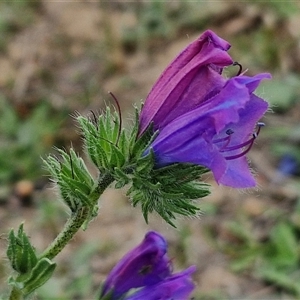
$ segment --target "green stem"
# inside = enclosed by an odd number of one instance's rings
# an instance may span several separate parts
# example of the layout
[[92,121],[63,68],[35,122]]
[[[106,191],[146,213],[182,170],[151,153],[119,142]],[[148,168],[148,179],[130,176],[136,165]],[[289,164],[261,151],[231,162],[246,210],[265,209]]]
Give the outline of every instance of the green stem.
[[[42,254],[40,258],[46,257],[51,260],[59,253],[62,251],[62,250],[69,242],[87,219],[90,213],[90,207],[84,206],[85,207],[80,207],[77,211],[73,212],[70,218],[66,223],[63,229],[52,243],[48,247]],[[113,177],[109,174],[105,174],[99,178],[97,187],[92,192],[90,196],[92,204],[91,208],[94,207],[100,196],[104,191],[113,181]]]
[[19,300],[23,299],[22,292],[18,289],[14,287],[13,288],[10,295],[9,300]]
[[70,218],[66,223],[63,229],[56,238],[48,247],[43,253],[40,258],[45,257],[51,260],[64,248],[73,237],[78,230],[80,229],[84,222],[87,218],[90,210],[89,207],[80,207],[79,209],[72,214]]
[[[89,217],[92,209],[93,209],[97,202],[99,198],[107,187],[112,183],[114,179],[111,174],[106,173],[99,177],[97,186],[94,189],[89,196],[91,202],[91,206],[84,206],[73,212],[70,218],[66,223],[63,229],[56,238],[41,255],[40,258],[47,258],[51,260],[59,253],[63,250],[63,249],[69,242],[84,223]],[[9,300],[19,300],[23,299],[23,295],[20,289],[13,287],[10,294]]]

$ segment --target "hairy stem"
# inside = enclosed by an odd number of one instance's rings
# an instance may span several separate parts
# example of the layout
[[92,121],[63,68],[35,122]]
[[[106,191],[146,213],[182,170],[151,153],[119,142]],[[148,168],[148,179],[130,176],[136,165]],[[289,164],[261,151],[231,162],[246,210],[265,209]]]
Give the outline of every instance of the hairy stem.
[[[106,173],[99,177],[97,186],[95,188],[91,193],[90,196],[91,206],[84,206],[80,207],[74,212],[66,223],[63,229],[54,240],[42,254],[39,259],[44,258],[52,259],[63,250],[63,249],[70,241],[76,233],[90,216],[91,210],[96,204],[99,198],[107,187],[113,182],[114,179],[110,174]],[[20,300],[24,298],[24,296],[21,290],[14,286],[11,291],[9,298],[9,300]]]
[[[52,243],[48,247],[43,253],[40,258],[45,257],[51,260],[59,253],[62,251],[62,250],[69,242],[87,219],[90,213],[90,207],[84,206],[78,209],[77,211],[73,212],[70,218],[66,223],[63,229]],[[91,195],[92,208],[96,203],[100,196],[104,191],[113,181],[113,177],[109,174],[105,174],[99,177],[98,184],[94,191],[92,191]]]
[[87,207],[81,207],[71,215],[71,216],[66,223],[63,229],[58,235],[55,240],[51,243],[41,256],[42,257],[40,258],[45,257],[51,260],[52,259],[64,248],[73,237],[75,234],[81,227],[87,218],[89,214],[89,210],[91,210]]

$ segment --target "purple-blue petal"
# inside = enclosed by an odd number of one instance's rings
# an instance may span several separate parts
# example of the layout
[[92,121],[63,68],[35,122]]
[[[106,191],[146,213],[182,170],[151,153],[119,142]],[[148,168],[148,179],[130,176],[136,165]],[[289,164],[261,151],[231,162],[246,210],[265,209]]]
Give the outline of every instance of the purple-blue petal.
[[144,299],[151,300],[186,300],[190,299],[190,296],[195,287],[192,281],[191,274],[195,272],[196,269],[195,266],[192,266],[187,269],[179,273],[175,274],[156,284],[152,286],[147,286],[142,289],[134,294],[126,298],[126,300],[146,300]]
[[143,133],[147,126],[152,122],[155,130],[159,130],[159,134],[151,146],[154,152],[156,165],[157,168],[174,163],[192,163],[202,165],[212,170],[215,178],[218,183],[240,188],[252,187],[256,184],[249,167],[245,155],[253,145],[255,134],[257,123],[269,107],[267,103],[253,93],[263,79],[271,79],[270,74],[264,73],[252,76],[241,75],[228,79],[222,76],[223,68],[234,63],[227,52],[230,47],[229,43],[219,37],[212,31],[208,30],[181,52],[162,74],[148,95],[140,116],[140,123],[139,134]]
[[[257,85],[266,75],[259,75],[254,77],[250,77],[243,76],[242,80],[238,77],[230,78],[218,94],[208,100],[197,108],[179,117],[162,129],[158,136],[152,145],[156,160],[156,166],[161,167],[169,164],[178,162],[185,163],[193,163],[205,166],[212,170],[217,182],[226,185],[234,187],[251,187],[255,185],[255,181],[250,171],[245,157],[238,158],[235,160],[227,160],[225,155],[220,152],[218,146],[213,142],[225,133],[228,128],[234,131],[231,142],[238,145],[249,139],[249,135],[253,132],[255,125],[262,116],[268,107],[266,102],[253,94],[249,94],[253,85]],[[230,155],[235,155],[241,151],[241,149],[233,151]]]
[[243,108],[249,99],[249,95],[245,86],[239,85],[234,80],[230,80],[226,85],[217,95],[198,108],[179,117],[165,127],[160,133],[152,145],[157,161],[158,166],[162,166],[171,163],[170,158],[175,162],[184,162],[202,164],[202,159],[206,160],[206,155],[214,149],[213,144],[211,149],[207,149],[207,147],[203,147],[203,140],[207,143],[211,143],[213,137],[223,129],[230,122],[237,122],[239,119],[239,109]]
[[249,168],[249,165],[246,157],[244,156],[243,156],[233,160],[227,161],[227,167],[225,172],[222,177],[218,179],[218,183],[236,188],[248,188],[255,187],[256,183],[256,182]]
[[[242,110],[240,110],[239,115],[240,116],[239,121],[235,123],[233,122],[228,123],[226,127],[224,128],[223,133],[229,128],[234,131],[231,142],[233,144],[238,144],[243,142],[248,139],[253,132],[257,123],[262,117],[268,108],[268,103],[254,94],[250,95],[250,99]],[[222,135],[222,132],[219,134]]]
[[102,292],[102,296],[111,291],[113,292],[113,296],[117,298],[125,293],[132,288],[136,288],[151,284],[154,284],[162,280],[171,274],[171,267],[170,260],[167,255],[167,244],[164,238],[158,232],[151,231],[146,234],[142,243],[127,253],[112,270],[105,281]]
[[271,79],[271,75],[268,73],[261,73],[252,77],[246,76],[236,76],[235,79],[236,80],[241,84],[242,84],[246,85],[249,91],[249,93],[253,93],[263,79]]

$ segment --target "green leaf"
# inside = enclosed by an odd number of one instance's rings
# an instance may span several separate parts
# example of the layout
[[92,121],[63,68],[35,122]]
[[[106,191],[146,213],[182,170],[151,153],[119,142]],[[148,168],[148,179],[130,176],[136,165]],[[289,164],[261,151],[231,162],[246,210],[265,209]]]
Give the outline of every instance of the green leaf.
[[56,263],[52,262],[48,259],[46,258],[41,258],[43,259],[39,260],[35,267],[34,267],[29,275],[23,283],[24,285],[22,291],[25,296],[29,295],[31,293],[39,287],[43,285],[52,275],[55,269],[56,265]]
[[157,136],[158,135],[158,131],[153,133],[153,125],[151,124],[147,129],[133,144],[130,152],[131,157],[141,157],[143,153],[151,144]]
[[[119,140],[118,145],[117,144],[119,150],[123,155],[125,157],[129,157],[129,139],[125,130],[122,130],[120,136]],[[132,134],[132,131],[131,132]]]
[[90,174],[84,162],[80,157],[76,155],[75,151],[71,147],[69,154],[62,150],[58,149],[62,161],[60,163],[56,158],[49,156],[45,162],[60,189],[61,195],[64,201],[67,205],[73,212],[76,211],[79,206],[87,206],[94,205],[94,203],[90,198],[90,194],[94,187],[96,183]]
[[72,162],[72,165],[69,167],[72,167],[73,170],[72,175],[74,174],[74,175],[78,181],[79,181],[87,185],[87,186],[91,186],[93,183],[93,179],[90,174],[82,158],[78,157],[75,153],[75,152],[71,147],[70,152],[70,154]]
[[[154,132],[152,123],[142,135],[138,136],[139,126],[139,109],[135,109],[135,121],[130,131],[120,130],[120,120],[116,112],[111,113],[109,109],[99,117],[96,124],[83,117],[77,117],[84,135],[87,152],[102,174],[108,172],[116,182],[115,187],[120,188],[127,184],[132,184],[127,191],[134,206],[140,204],[144,217],[147,223],[149,213],[155,211],[174,227],[172,220],[176,218],[177,214],[188,216],[198,216],[199,208],[195,206],[195,200],[209,194],[208,185],[197,181],[208,170],[201,166],[190,164],[175,164],[162,168],[155,168],[155,156],[151,148],[152,143],[160,132]],[[67,189],[61,192],[68,203],[75,207],[79,205],[76,201],[76,197],[80,199],[83,205],[88,205],[90,181],[88,173],[81,173],[81,169],[86,169],[77,160],[75,153],[71,152],[73,167],[69,163],[65,153],[63,154],[65,166],[61,167],[62,171],[58,178],[58,182],[62,189]]]
[[114,145],[111,146],[112,150],[110,157],[110,161],[109,166],[111,168],[118,167],[122,167],[125,163],[125,158],[123,153]]
[[82,194],[88,196],[91,191],[91,186],[88,186],[87,184],[69,177],[62,174],[61,177],[62,181],[66,182],[65,183],[69,188],[69,193],[72,194],[73,190],[80,190]]
[[8,240],[9,242],[7,252],[7,256],[9,259],[14,270],[16,270],[20,274],[25,274],[29,272],[35,265],[37,261],[37,257],[36,256],[35,251],[28,238],[24,232],[23,228],[23,224],[21,224],[18,230],[17,236],[16,237],[13,230],[10,231]]
[[116,181],[115,188],[117,188],[118,189],[123,187],[130,182],[130,179],[126,173],[124,172],[119,168],[115,168],[114,171],[114,177]]

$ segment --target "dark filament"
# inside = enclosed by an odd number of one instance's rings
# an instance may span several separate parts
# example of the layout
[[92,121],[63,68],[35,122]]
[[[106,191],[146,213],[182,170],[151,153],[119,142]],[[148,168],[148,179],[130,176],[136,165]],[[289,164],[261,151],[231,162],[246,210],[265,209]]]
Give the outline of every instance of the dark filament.
[[122,124],[122,118],[120,106],[118,101],[114,94],[111,92],[108,93],[111,95],[114,100],[116,104],[119,118],[119,120],[120,124],[119,122],[118,134],[116,142],[116,147],[117,145],[118,144],[121,132]]
[[71,154],[69,153],[70,164],[71,168],[72,175],[72,179],[74,179],[74,175],[73,164]]
[[235,63],[234,61],[233,66],[238,66],[239,68],[238,72],[237,72],[236,76],[239,76],[242,72],[242,65],[240,63],[236,62]]
[[251,148],[255,140],[259,134],[261,129],[265,124],[260,122],[256,124],[258,128],[256,132],[253,133],[251,138],[245,142],[237,145],[228,147],[231,141],[231,137],[234,132],[231,128],[226,131],[226,137],[217,139],[212,142],[217,143],[225,142],[225,144],[219,148],[219,151],[223,153],[241,149],[247,146],[247,148],[240,153],[235,155],[229,156],[225,156],[225,159],[230,160],[238,158],[246,154]]
[[93,121],[98,131],[98,124],[96,116],[94,112],[95,111],[90,110],[91,114],[92,112],[93,117]]

